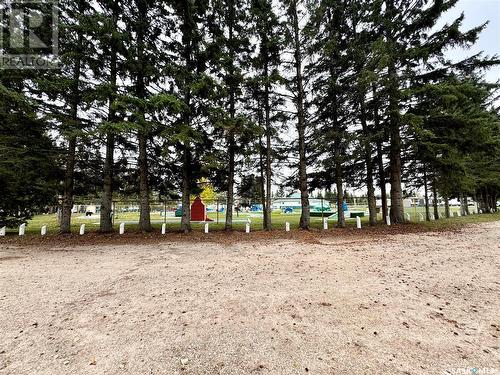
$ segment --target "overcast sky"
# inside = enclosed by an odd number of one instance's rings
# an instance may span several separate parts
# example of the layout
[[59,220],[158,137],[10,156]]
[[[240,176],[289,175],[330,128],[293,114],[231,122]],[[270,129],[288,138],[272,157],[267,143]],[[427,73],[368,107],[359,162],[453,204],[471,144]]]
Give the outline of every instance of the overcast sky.
[[[486,21],[490,21],[487,27],[480,36],[478,42],[470,50],[454,49],[447,52],[448,57],[455,61],[459,60],[483,50],[486,55],[491,55],[498,54],[500,57],[500,0],[459,0],[458,4],[444,15],[442,19],[442,23],[450,23],[455,19],[463,12],[465,16],[463,24],[463,30],[467,30],[473,27],[480,25]],[[500,66],[490,69],[486,74],[487,81],[496,81],[500,79]]]

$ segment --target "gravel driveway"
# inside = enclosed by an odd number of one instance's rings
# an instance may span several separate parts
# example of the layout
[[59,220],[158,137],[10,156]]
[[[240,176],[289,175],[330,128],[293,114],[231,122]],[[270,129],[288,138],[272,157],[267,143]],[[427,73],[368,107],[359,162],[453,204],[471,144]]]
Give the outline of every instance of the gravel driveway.
[[62,248],[53,245],[39,248],[0,243],[0,374],[399,374],[500,374],[500,221],[468,227],[458,232],[426,233],[375,236],[323,237],[313,243],[281,239],[259,243],[246,242],[229,244],[167,242],[139,245],[97,245]]

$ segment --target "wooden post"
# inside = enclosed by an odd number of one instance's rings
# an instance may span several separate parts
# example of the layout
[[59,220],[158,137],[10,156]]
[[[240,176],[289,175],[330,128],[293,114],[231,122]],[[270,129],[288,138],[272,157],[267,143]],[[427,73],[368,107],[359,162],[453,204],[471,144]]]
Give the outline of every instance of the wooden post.
[[285,231],[288,232],[290,231],[290,224],[291,223],[287,222],[285,224]]
[[45,236],[47,232],[47,226],[45,225],[44,224],[41,228],[41,236]]
[[84,235],[85,231],[85,224],[81,224],[79,233],[80,235]]
[[20,225],[19,228],[19,236],[24,236],[25,234],[25,230],[26,224],[24,223]]
[[324,230],[328,230],[328,220],[329,219],[325,218],[323,220],[323,228]]
[[[167,210],[167,203],[165,199],[164,204],[164,222],[163,224],[166,224]],[[163,229],[163,225],[162,226]],[[163,232],[162,234],[164,234]]]
[[386,223],[389,227],[391,224],[390,217],[391,216],[387,215],[386,219]]
[[204,231],[205,233],[209,233],[209,223],[205,223],[204,227]]
[[359,216],[357,216],[356,219],[357,228],[360,229],[361,229],[361,220]]
[[123,223],[120,223],[119,230],[119,234],[122,235],[124,234],[125,230],[125,223],[121,222]]
[[166,223],[163,223],[162,226],[161,230],[161,234],[164,235],[166,234]]

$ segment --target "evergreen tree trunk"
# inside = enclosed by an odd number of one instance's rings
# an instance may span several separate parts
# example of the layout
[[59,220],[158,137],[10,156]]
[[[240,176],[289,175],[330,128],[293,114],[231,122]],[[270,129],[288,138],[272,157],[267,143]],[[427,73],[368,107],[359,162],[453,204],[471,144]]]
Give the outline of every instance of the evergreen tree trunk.
[[301,197],[301,215],[299,225],[301,229],[309,229],[310,223],[310,212],[309,197],[307,179],[307,169],[306,150],[305,137],[306,119],[304,105],[304,94],[302,70],[302,59],[300,34],[297,10],[297,0],[291,0],[289,12],[292,18],[294,53],[294,63],[296,72],[295,74],[297,94],[296,102],[297,114],[297,127],[299,147],[299,186]]
[[402,171],[401,162],[401,144],[399,124],[399,111],[397,102],[397,98],[391,97],[390,100],[390,180],[391,187],[390,191],[391,207],[390,211],[391,223],[400,223],[404,222],[404,215],[403,200],[401,182],[401,175]]
[[68,143],[68,150],[66,160],[66,166],[64,182],[64,191],[62,205],[62,209],[60,227],[60,233],[64,234],[71,233],[71,216],[73,204],[74,171],[76,155],[76,136],[71,136]]
[[145,134],[140,130],[138,137],[139,145],[139,172],[140,194],[140,213],[139,224],[140,230],[144,232],[148,232],[152,231],[150,219],[149,187],[148,178],[147,144],[147,139]]
[[[390,146],[390,180],[391,188],[390,193],[391,204],[390,215],[392,223],[404,223],[404,212],[401,182],[402,167],[401,162],[401,148],[400,125],[399,96],[398,76],[397,75],[396,64],[394,56],[390,55],[388,63],[388,84],[389,108],[388,106],[389,116]],[[394,4],[393,0],[387,1],[387,10],[389,14],[394,14]],[[386,35],[390,46],[396,45],[393,39],[392,30]]]
[[491,208],[490,204],[491,204],[490,198],[489,196],[488,189],[486,186],[484,189],[483,195],[485,204],[484,208],[484,212],[488,212],[489,213]]
[[[77,139],[75,134],[70,134],[68,142],[68,147],[66,161],[66,166],[64,182],[64,187],[60,228],[60,233],[66,234],[71,232],[71,217],[73,204],[74,172],[76,157],[76,149]],[[74,128],[78,122],[78,107],[80,100],[80,95],[79,91],[80,87],[80,81],[82,65],[83,32],[80,28],[78,35],[76,50],[75,64],[72,79],[71,96],[70,121],[73,123],[71,127],[74,133]],[[83,5],[80,1],[79,8],[83,10]]]
[[[190,207],[191,185],[191,157],[192,159],[190,144],[190,140],[184,140],[183,146],[182,181],[182,206],[181,229],[184,233],[191,231],[191,214]],[[191,10],[191,6],[189,2],[182,2],[183,12],[183,24],[181,29],[182,33],[183,51],[182,51],[185,67],[188,72],[194,72],[196,68],[193,58],[194,45],[193,38],[193,29],[196,27]],[[191,127],[191,115],[193,111],[191,100],[192,100],[191,86],[192,80],[188,73],[184,80],[184,103],[186,107],[183,114],[183,123],[187,126]]]
[[100,224],[100,232],[111,232],[113,228],[112,223],[112,206],[113,186],[114,149],[115,137],[111,132],[106,135],[106,146],[103,176],[103,191],[101,199]]
[[233,210],[234,202],[235,156],[235,141],[234,128],[236,92],[234,73],[235,56],[233,39],[235,12],[235,5],[233,0],[230,0],[228,6],[229,18],[228,16],[229,35],[228,42],[230,59],[231,61],[229,70],[230,82],[228,86],[229,92],[229,111],[231,126],[228,135],[228,180],[226,206],[226,214],[225,229],[228,231],[232,230]]
[[388,205],[387,201],[388,201],[387,195],[386,184],[385,173],[383,159],[382,142],[377,140],[377,159],[379,178],[379,187],[381,191],[381,206],[383,220],[385,223],[388,216]]
[[[105,158],[103,174],[103,191],[101,199],[100,222],[100,232],[109,232],[113,230],[112,214],[113,180],[114,160],[115,138],[114,130],[108,130],[106,137],[106,143]],[[116,83],[117,79],[117,51],[116,38],[113,34],[117,27],[118,11],[118,1],[113,1],[113,31],[111,36],[110,61],[110,74],[109,81],[111,88],[111,94],[109,98],[108,117],[108,122],[112,124],[115,120],[115,111],[113,108],[113,103],[115,99],[117,91]]]
[[188,166],[191,164],[191,152],[185,144],[184,147],[183,163],[182,176],[182,209],[181,226],[181,230],[185,233],[191,231],[191,222],[190,203],[191,185],[191,181],[190,170]]
[[370,143],[370,135],[367,124],[366,119],[366,113],[364,101],[364,92],[360,100],[360,121],[361,121],[364,138],[365,148],[365,157],[366,177],[367,193],[369,213],[369,222],[370,226],[374,226],[377,221],[376,202],[374,185],[373,180],[373,172],[372,155],[372,151]]
[[446,218],[450,218],[451,216],[450,212],[449,199],[448,195],[446,195],[445,197],[444,195],[445,211],[445,216]]
[[426,217],[426,221],[430,221],[430,212],[429,205],[428,186],[428,182],[426,168],[424,165],[423,177],[424,181],[424,189],[425,207]]
[[265,125],[266,127],[266,204],[265,229],[269,231],[272,230],[271,209],[272,168],[271,161],[272,157],[271,140],[271,133],[270,110],[270,95],[268,66],[267,61],[265,61],[264,76],[266,80],[264,94]]
[[468,201],[468,196],[466,195],[464,195],[464,207],[465,205],[464,209],[466,214],[468,215],[470,214],[469,210]]
[[488,190],[491,191],[487,194],[489,194],[489,212],[496,211],[496,194],[495,194],[493,189],[491,188]]
[[461,216],[465,215],[466,211],[465,210],[465,205],[464,196],[462,192],[459,193],[460,206]]
[[[140,104],[138,118],[139,122],[138,141],[138,149],[139,155],[138,159],[139,173],[139,206],[140,211],[139,226],[140,230],[144,232],[148,232],[152,231],[150,216],[149,188],[148,179],[149,175],[147,157],[147,145],[148,133],[145,118],[145,109],[143,104]],[[144,69],[145,29],[147,25],[147,17],[146,19],[147,7],[146,0],[139,0],[138,7],[139,20],[137,32],[137,65],[138,63],[136,82],[136,93],[138,98],[142,100],[146,100],[146,91],[144,75]]]
[[232,129],[228,138],[228,158],[229,156],[228,165],[228,183],[227,188],[226,211],[226,216],[225,229],[228,231],[232,230],[233,211],[234,201],[234,185],[235,163],[235,143],[234,134]]
[[263,212],[263,229],[266,229],[267,217],[268,213],[266,207],[266,199],[265,180],[266,182],[265,175],[264,152],[263,142],[262,140],[262,136],[260,136],[259,139],[259,145],[260,153],[259,151],[260,163],[260,177],[261,197],[261,201]]
[[[334,132],[334,140],[333,144],[334,150],[335,178],[336,187],[337,191],[337,211],[338,217],[337,222],[337,226],[341,228],[345,227],[345,217],[342,205],[344,198],[342,180],[343,182],[343,171],[341,151],[341,143],[342,139],[340,123],[339,123],[337,110],[338,106],[337,95],[333,93],[332,98],[333,103],[332,116]],[[335,73],[330,66],[330,71],[331,77],[335,77]]]
[[341,158],[340,151],[340,139],[339,141],[340,136],[336,134],[336,138],[334,141],[334,148],[335,170],[335,177],[337,193],[337,210],[338,216],[337,225],[341,228],[345,227],[345,218],[343,208],[343,202],[344,198],[342,181],[343,175],[343,171]]
[[[385,224],[388,214],[386,183],[384,165],[383,160],[382,137],[379,133],[376,143],[377,153],[376,159],[378,171],[379,185],[381,192],[381,201],[382,217]],[[378,107],[378,102],[376,99],[376,89],[373,85],[374,111],[373,109],[374,122],[374,126],[376,130],[380,130],[380,123]]]
[[433,199],[433,203],[434,215],[435,219],[439,219],[438,201],[437,197],[437,193],[436,182],[435,178],[433,178],[432,185]]
[[487,192],[486,188],[482,188],[480,192],[481,196],[481,209],[484,213],[485,212],[488,210],[488,203]]

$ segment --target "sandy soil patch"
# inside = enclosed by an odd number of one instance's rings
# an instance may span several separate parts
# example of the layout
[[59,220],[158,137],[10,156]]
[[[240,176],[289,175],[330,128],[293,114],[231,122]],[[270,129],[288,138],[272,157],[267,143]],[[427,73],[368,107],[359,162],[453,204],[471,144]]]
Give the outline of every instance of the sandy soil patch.
[[468,374],[476,368],[483,373],[500,373],[500,221],[468,227],[458,232],[418,233],[372,236],[322,237],[308,243],[291,239],[226,244],[167,242],[137,245],[92,245],[63,248],[53,245],[38,249],[11,244],[0,244],[0,374],[389,374]]

